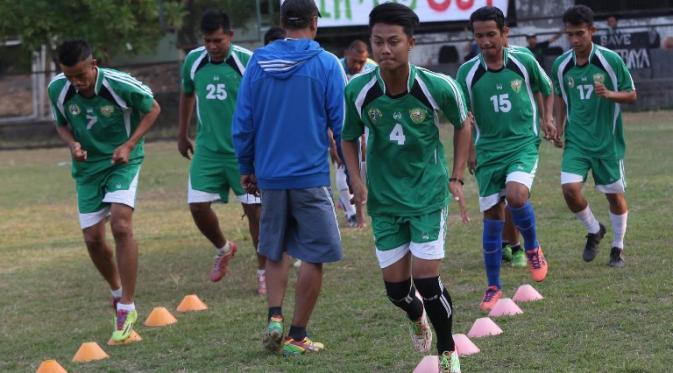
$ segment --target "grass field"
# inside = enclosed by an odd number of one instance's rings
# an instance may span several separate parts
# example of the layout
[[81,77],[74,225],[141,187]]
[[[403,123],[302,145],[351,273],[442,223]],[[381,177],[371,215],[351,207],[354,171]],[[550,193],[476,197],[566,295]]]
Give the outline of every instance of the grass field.
[[[108,291],[86,254],[77,221],[74,187],[69,175],[68,154],[65,149],[0,152],[0,372],[32,372],[43,359],[56,359],[71,372],[239,372],[410,372],[421,357],[410,349],[404,315],[388,302],[376,264],[370,230],[342,230],[345,260],[326,267],[324,286],[309,329],[313,338],[327,344],[326,352],[288,360],[262,351],[260,339],[266,316],[266,303],[255,294],[255,259],[239,205],[235,204],[217,206],[225,234],[239,243],[239,252],[230,266],[230,275],[216,285],[207,281],[213,250],[195,228],[186,205],[185,186],[188,163],[179,156],[174,143],[147,144],[147,157],[142,173],[135,217],[135,230],[141,251],[136,301],[142,321],[154,305],[173,309],[185,294],[197,293],[211,308],[205,312],[177,316],[178,323],[168,328],[150,329],[140,325],[136,328],[144,341],[129,346],[105,347],[112,325]],[[473,340],[483,352],[462,359],[463,372],[501,371],[576,372],[666,372],[673,368],[673,293],[671,241],[671,197],[673,193],[672,112],[629,114],[626,119],[628,150],[626,162],[630,216],[626,242],[627,266],[622,271],[606,267],[612,233],[609,228],[597,260],[586,265],[581,259],[585,231],[564,205],[558,183],[560,152],[546,143],[541,146],[541,161],[532,199],[536,208],[539,236],[550,265],[548,279],[537,287],[546,300],[522,305],[524,315],[495,320],[505,332],[500,336]],[[456,219],[457,206],[453,204],[442,273],[455,305],[454,333],[466,333],[475,319],[482,316],[477,307],[485,287],[481,251],[481,227],[474,179],[466,183],[472,222],[465,226]],[[70,361],[81,342],[96,341],[111,355],[111,359],[79,365]],[[502,273],[506,296],[511,296],[518,285],[529,282],[528,271],[504,266]],[[598,218],[608,227],[607,201],[591,188],[584,189]],[[291,315],[291,302],[286,302],[285,315]]]

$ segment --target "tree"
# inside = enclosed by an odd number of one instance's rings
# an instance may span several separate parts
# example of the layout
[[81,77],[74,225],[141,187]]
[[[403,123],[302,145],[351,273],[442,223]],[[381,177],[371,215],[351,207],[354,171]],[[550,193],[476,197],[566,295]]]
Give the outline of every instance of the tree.
[[97,58],[105,60],[121,51],[137,52],[150,50],[167,30],[179,28],[185,14],[180,1],[140,0],[0,0],[0,40],[19,38],[27,51],[35,51],[45,44],[51,52],[65,39],[74,37],[86,39],[92,47]]
[[[202,13],[209,8],[217,8],[222,10],[229,15],[233,27],[245,27],[246,22],[256,14],[256,2],[253,0],[183,0],[185,14],[182,25],[178,32],[178,46],[188,51],[200,44],[200,33],[199,26]],[[278,0],[269,0],[273,2]]]

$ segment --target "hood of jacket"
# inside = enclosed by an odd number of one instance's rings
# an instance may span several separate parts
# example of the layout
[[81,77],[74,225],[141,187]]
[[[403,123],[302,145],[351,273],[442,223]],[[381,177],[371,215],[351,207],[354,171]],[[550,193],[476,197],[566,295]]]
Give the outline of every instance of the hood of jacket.
[[267,46],[256,51],[255,52],[257,58],[256,62],[264,72],[277,79],[286,79],[292,76],[304,63],[320,54],[323,50],[317,42],[309,39],[286,39],[275,41]]

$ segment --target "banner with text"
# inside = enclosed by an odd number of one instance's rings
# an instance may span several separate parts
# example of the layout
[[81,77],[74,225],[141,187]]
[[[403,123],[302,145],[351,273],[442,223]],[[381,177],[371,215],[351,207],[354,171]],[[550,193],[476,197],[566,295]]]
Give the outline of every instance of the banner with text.
[[[474,10],[486,5],[499,7],[507,16],[508,6],[508,0],[398,0],[393,2],[404,4],[415,11],[421,22],[437,22],[460,21],[468,20]],[[373,0],[315,0],[322,16],[319,21],[319,27],[326,27],[362,26],[368,24],[368,17],[371,9],[377,5],[387,1]]]
[[594,41],[614,51],[620,55],[629,69],[645,69],[651,67],[649,48],[658,48],[659,44],[657,35],[649,32],[631,32],[621,31],[619,32],[594,36]]

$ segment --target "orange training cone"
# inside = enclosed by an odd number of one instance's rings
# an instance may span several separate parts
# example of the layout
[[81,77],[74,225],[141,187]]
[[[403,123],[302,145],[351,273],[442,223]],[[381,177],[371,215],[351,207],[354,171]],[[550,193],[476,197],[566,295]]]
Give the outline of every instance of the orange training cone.
[[177,307],[177,312],[183,312],[200,311],[208,309],[207,305],[199,299],[197,295],[194,294],[190,295],[186,295]]
[[109,339],[107,343],[107,345],[113,346],[118,345],[123,345],[130,344],[132,343],[141,341],[142,339],[138,333],[134,330],[133,330],[128,338],[122,341],[114,341],[113,339]]
[[150,327],[157,327],[169,325],[176,323],[177,319],[164,307],[155,307],[151,312],[145,321],[143,325]]
[[416,367],[412,373],[437,373],[439,369],[438,368],[438,357],[435,355],[431,355],[429,356],[424,356],[423,358]]
[[498,335],[503,332],[501,328],[493,321],[488,317],[484,317],[476,320],[467,335],[468,337],[475,338]]
[[73,357],[72,361],[77,362],[87,362],[96,360],[100,360],[109,358],[109,355],[95,342],[84,342],[80,347]]
[[462,334],[454,334],[453,337],[455,345],[456,351],[460,356],[466,356],[478,353],[481,351],[466,335]]
[[67,371],[55,360],[44,360],[39,366],[36,371],[36,373],[67,373]]
[[500,298],[496,303],[489,313],[488,316],[492,317],[496,317],[514,315],[523,313],[522,309],[510,298]]
[[517,302],[524,302],[535,301],[544,299],[544,297],[532,286],[528,284],[524,284],[519,287],[516,292],[512,299]]

